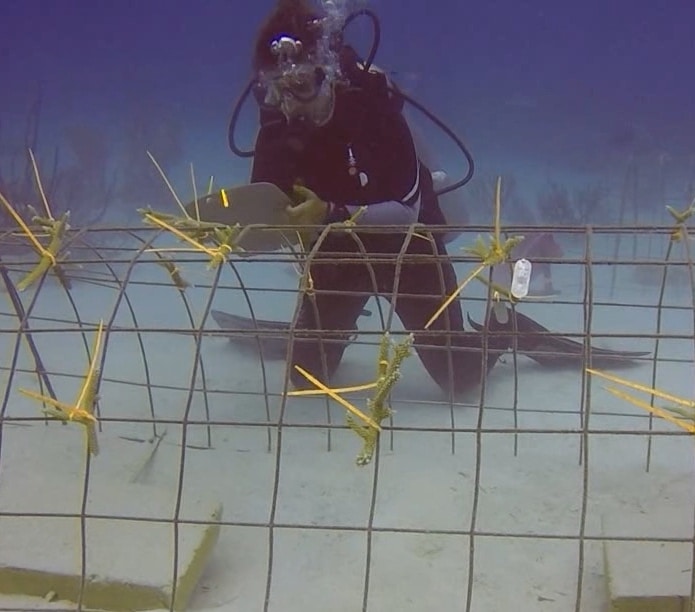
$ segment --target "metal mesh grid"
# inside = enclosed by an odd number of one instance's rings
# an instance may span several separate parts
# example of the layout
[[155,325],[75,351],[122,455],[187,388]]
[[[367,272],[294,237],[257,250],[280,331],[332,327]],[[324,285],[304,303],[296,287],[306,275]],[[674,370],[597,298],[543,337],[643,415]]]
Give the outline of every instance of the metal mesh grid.
[[[411,609],[439,603],[447,609],[485,610],[496,601],[490,593],[504,590],[509,571],[529,575],[524,595],[548,609],[594,609],[598,578],[586,562],[604,540],[683,543],[695,550],[691,524],[684,534],[602,534],[592,513],[602,492],[592,483],[606,455],[613,455],[617,474],[671,474],[670,491],[692,500],[692,441],[682,432],[645,413],[609,399],[584,371],[591,365],[590,342],[608,340],[653,351],[638,370],[642,383],[657,387],[675,369],[685,388],[672,391],[692,394],[694,274],[687,238],[677,256],[672,252],[671,227],[627,227],[543,228],[560,234],[573,245],[573,253],[552,262],[555,276],[571,280],[573,291],[532,306],[545,313],[556,312],[554,331],[586,342],[585,364],[567,374],[547,373],[567,387],[562,396],[531,405],[525,399],[528,372],[514,350],[462,401],[440,399],[429,389],[418,395],[419,382],[394,393],[399,408],[385,427],[372,465],[360,468],[353,465],[358,441],[346,428],[342,409],[325,399],[296,418],[287,395],[288,367],[264,363],[262,352],[255,355],[253,382],[233,372],[245,358],[228,350],[223,341],[228,332],[209,323],[209,310],[221,302],[227,310],[245,305],[247,314],[263,318],[264,304],[284,302],[290,312],[299,297],[295,279],[266,281],[271,267],[296,263],[287,253],[248,258],[231,256],[226,265],[209,271],[199,255],[176,256],[177,266],[196,286],[178,290],[149,249],[163,240],[161,230],[127,227],[70,231],[68,272],[73,286],[65,288],[48,273],[26,292],[16,292],[16,280],[35,264],[35,256],[15,251],[18,239],[9,229],[0,235],[1,271],[5,294],[1,314],[4,392],[0,418],[0,475],[10,470],[11,446],[26,444],[38,427],[55,432],[34,404],[18,402],[18,387],[34,387],[53,397],[70,397],[80,380],[99,319],[103,319],[106,331],[101,355],[98,427],[100,437],[149,447],[155,466],[175,492],[171,516],[127,520],[162,522],[172,525],[172,584],[177,580],[177,534],[181,525],[196,523],[181,510],[192,480],[204,480],[215,492],[231,482],[221,472],[244,477],[220,522],[238,536],[239,549],[230,551],[232,569],[218,552],[207,572],[227,581],[245,580],[225,609],[326,609],[321,601],[332,601],[335,609]],[[509,497],[494,492],[510,488],[510,480],[535,467],[522,461],[540,445],[548,448],[543,460],[575,465],[576,497],[551,512],[558,524],[532,516],[541,505],[557,503],[564,472],[557,472],[513,521],[497,529],[489,518]],[[61,440],[73,458],[65,469],[86,467],[79,512],[63,514],[27,508],[17,513],[3,509],[0,516],[71,517],[80,521],[81,535],[75,543],[83,584],[91,578],[84,545],[89,517],[87,495],[97,462],[71,441]],[[376,355],[378,341],[387,325],[397,335],[397,319],[382,300],[355,343],[365,356]],[[448,487],[433,486],[398,497],[411,475],[424,470],[447,470]],[[458,503],[453,520],[435,521],[415,508],[399,506],[398,500],[430,507]],[[563,571],[535,574],[532,555],[557,555]],[[230,451],[217,473],[194,474],[216,448]],[[471,287],[463,292],[464,303],[484,309],[487,295]],[[425,380],[416,356],[408,361],[401,380]],[[623,329],[612,329],[604,315],[619,309],[625,313]],[[638,279],[640,289],[626,301],[615,288]],[[464,271],[472,262],[454,247],[448,256]],[[307,511],[299,502],[304,495],[316,495],[315,510]],[[491,228],[468,227],[463,242]],[[683,467],[684,480],[669,471],[675,462]],[[349,600],[342,601],[338,585],[348,585]],[[695,595],[695,569],[690,564],[691,595]],[[645,477],[645,486],[653,486],[658,476]],[[253,551],[242,533],[253,534]],[[65,609],[84,609],[81,600]],[[180,357],[161,364],[172,351]],[[692,505],[684,510],[694,524]],[[613,491],[620,498],[620,475]],[[494,393],[504,377],[504,393]],[[406,554],[414,546],[416,563]],[[113,354],[130,356],[126,364]]]

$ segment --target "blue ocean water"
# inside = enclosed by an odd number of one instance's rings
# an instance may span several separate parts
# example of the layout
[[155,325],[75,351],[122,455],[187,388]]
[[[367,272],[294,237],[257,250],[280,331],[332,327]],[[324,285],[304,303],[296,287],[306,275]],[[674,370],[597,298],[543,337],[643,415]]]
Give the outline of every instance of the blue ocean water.
[[[477,177],[513,171],[523,188],[528,163],[540,168],[545,181],[580,173],[603,179],[607,169],[623,170],[625,159],[638,155],[654,168],[661,160],[684,181],[692,177],[695,125],[690,102],[694,87],[687,71],[695,51],[691,28],[695,7],[686,1],[656,5],[623,1],[562,3],[543,1],[438,2],[435,8],[413,0],[394,3],[377,0],[352,4],[373,9],[381,19],[382,37],[376,60],[400,85],[465,139],[478,164]],[[40,153],[48,161],[58,147],[66,164],[74,157],[69,140],[105,139],[112,157],[126,138],[155,150],[166,148],[173,181],[187,185],[188,163],[226,183],[245,180],[249,170],[248,160],[238,160],[227,148],[227,128],[232,108],[251,74],[250,61],[254,33],[273,2],[240,3],[226,0],[122,2],[7,0],[2,3],[0,62],[5,86],[0,104],[2,161],[22,143],[23,118],[38,95],[42,99]],[[427,122],[418,121],[449,173],[458,175],[462,162],[449,141]],[[257,124],[252,101],[246,105],[236,134],[241,146],[251,147]],[[367,19],[357,20],[348,28],[348,39],[365,55],[371,42],[371,28]]]

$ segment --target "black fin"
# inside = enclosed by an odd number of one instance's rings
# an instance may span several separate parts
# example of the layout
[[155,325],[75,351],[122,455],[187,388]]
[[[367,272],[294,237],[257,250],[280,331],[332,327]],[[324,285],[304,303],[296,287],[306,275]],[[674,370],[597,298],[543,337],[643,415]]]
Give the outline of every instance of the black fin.
[[[585,347],[583,342],[573,340],[554,334],[534,320],[516,311],[516,329],[519,334],[517,344],[518,351],[538,363],[547,367],[554,367],[581,364],[585,362]],[[595,347],[591,347],[590,353],[591,365],[599,367],[607,365],[629,364],[641,358],[649,356],[650,352],[636,351],[620,351]],[[467,315],[468,322],[475,331],[482,332],[485,328]],[[510,322],[510,331],[514,328]]]

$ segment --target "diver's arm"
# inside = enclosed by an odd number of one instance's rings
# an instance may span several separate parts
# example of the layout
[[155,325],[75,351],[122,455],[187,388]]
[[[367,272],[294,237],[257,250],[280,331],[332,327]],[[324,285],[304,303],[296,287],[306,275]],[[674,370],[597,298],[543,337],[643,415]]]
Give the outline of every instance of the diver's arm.
[[[416,206],[412,207],[406,207],[401,202],[395,201],[387,201],[372,204],[365,207],[364,212],[360,214],[356,222],[362,225],[410,225],[418,222],[419,210],[419,200]],[[342,207],[334,207],[331,202],[331,211],[328,216],[327,223],[349,220],[360,208],[360,206],[349,205]]]
[[[364,212],[358,216],[357,223],[364,225],[409,225],[418,222],[420,205],[419,168],[416,172],[416,179],[411,191],[401,200],[391,200],[373,203],[366,206]],[[360,205],[349,205],[339,206],[329,202],[329,212],[327,218],[328,223],[348,220],[360,209]]]
[[287,149],[287,138],[285,125],[281,122],[269,122],[261,126],[255,144],[255,150],[250,182],[267,182],[275,184],[285,193],[290,192],[296,176],[295,157]]

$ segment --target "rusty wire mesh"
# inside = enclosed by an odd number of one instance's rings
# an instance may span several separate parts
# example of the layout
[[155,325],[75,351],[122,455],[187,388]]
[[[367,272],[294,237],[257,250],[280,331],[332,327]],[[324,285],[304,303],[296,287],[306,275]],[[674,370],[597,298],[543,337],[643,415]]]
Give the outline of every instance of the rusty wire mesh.
[[[96,519],[171,525],[171,584],[177,584],[179,531],[186,525],[205,523],[185,501],[201,493],[222,501],[221,534],[189,607],[234,610],[493,610],[594,610],[607,599],[602,549],[604,542],[679,543],[693,553],[693,445],[687,433],[611,396],[585,372],[594,342],[651,352],[625,376],[651,386],[679,384],[672,392],[692,397],[695,287],[688,241],[669,251],[672,227],[548,227],[569,245],[563,257],[550,262],[562,294],[521,306],[552,330],[586,343],[584,365],[546,373],[511,351],[478,388],[459,399],[444,398],[428,379],[417,357],[409,357],[393,395],[394,415],[384,426],[374,460],[367,468],[354,465],[359,441],[345,425],[344,409],[326,398],[308,399],[287,397],[288,364],[268,361],[253,346],[259,335],[248,330],[221,330],[209,320],[211,307],[265,319],[280,308],[291,321],[302,284],[288,272],[297,261],[282,251],[254,257],[231,255],[223,266],[210,270],[201,254],[175,254],[177,267],[191,286],[179,289],[150,249],[166,242],[160,230],[138,227],[70,230],[65,267],[71,282],[64,287],[50,272],[23,293],[16,290],[17,280],[37,262],[11,227],[0,234],[2,386],[0,421],[0,524],[19,518],[38,525],[58,516],[70,521],[72,550],[46,549],[44,556],[67,555],[81,588],[77,593],[52,592],[53,609],[90,609],[89,585],[101,579],[89,566],[90,527]],[[101,453],[95,458],[85,454],[79,425],[57,423],[41,414],[41,405],[22,397],[18,390],[26,387],[69,402],[79,388],[99,320],[105,322],[97,416]],[[137,480],[172,494],[167,510],[138,516],[94,511],[94,482],[135,478],[127,464],[142,454],[147,458]],[[360,358],[346,359],[341,382],[359,384],[371,371],[385,324],[396,335],[403,332],[381,298],[353,343]],[[472,284],[463,291],[464,309],[483,312],[489,298],[484,287]],[[46,491],[43,503],[3,486],[2,480],[14,472],[29,487]],[[82,482],[72,508],[51,483],[62,477]],[[462,279],[472,260],[453,245],[449,253]],[[246,334],[251,353],[227,346],[230,333],[240,342]],[[676,509],[665,519],[658,514],[659,501],[668,498]],[[463,245],[491,228],[464,228]],[[694,594],[695,569],[685,569]],[[516,235],[528,228],[507,228]]]

